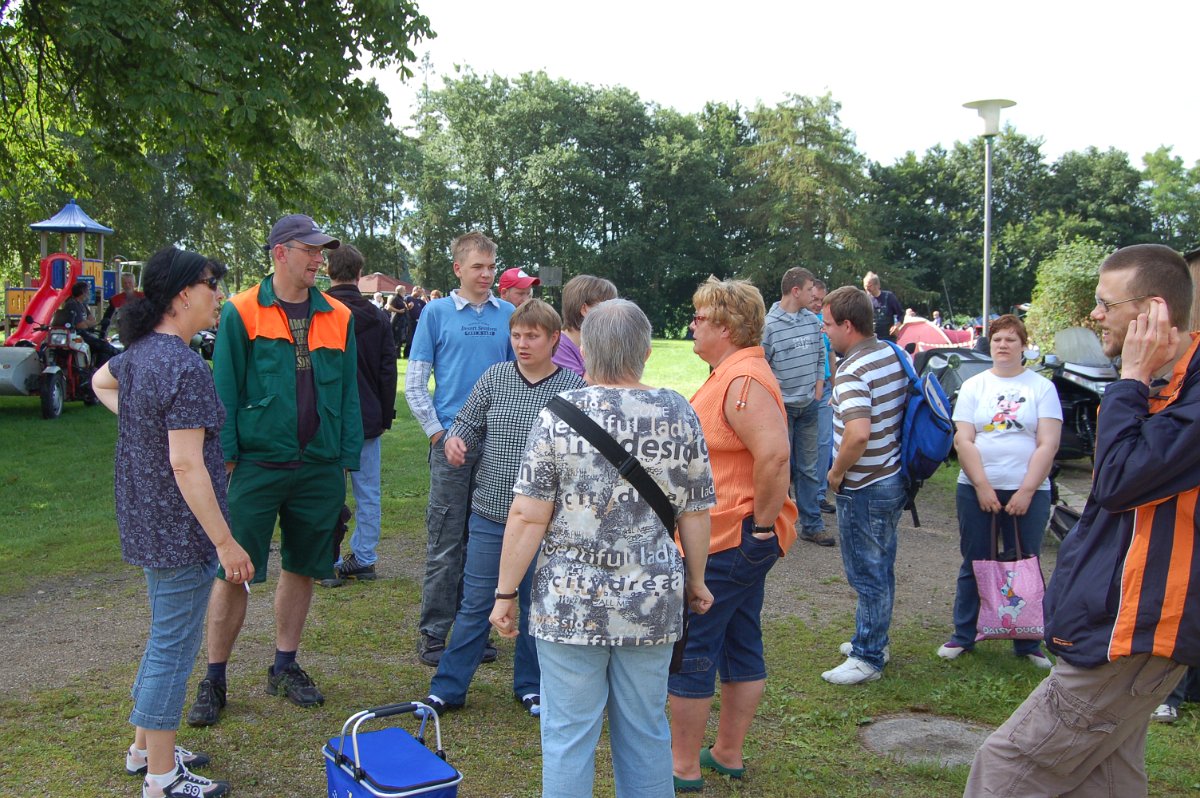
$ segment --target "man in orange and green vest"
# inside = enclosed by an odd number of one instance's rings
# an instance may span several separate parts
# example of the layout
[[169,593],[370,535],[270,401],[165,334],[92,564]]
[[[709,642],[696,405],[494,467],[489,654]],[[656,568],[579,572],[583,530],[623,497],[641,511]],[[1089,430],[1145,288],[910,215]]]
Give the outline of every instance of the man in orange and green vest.
[[[342,303],[313,287],[327,250],[339,247],[339,241],[323,232],[310,217],[298,214],[285,217],[273,226],[266,248],[275,269],[261,283],[232,297],[223,307],[213,358],[214,378],[226,415],[220,436],[230,477],[229,502],[233,534],[255,563],[255,583],[266,579],[269,546],[277,520],[281,531],[281,580],[275,592],[276,654],[266,678],[266,691],[304,707],[321,705],[325,698],[295,658],[311,600],[314,580],[332,576],[334,560],[333,532],[345,500],[345,470],[358,470],[363,439],[358,390],[356,345],[352,312]],[[225,667],[245,618],[249,592],[218,575],[209,604],[207,628],[208,668],[187,719],[191,726],[215,724],[226,701]]]

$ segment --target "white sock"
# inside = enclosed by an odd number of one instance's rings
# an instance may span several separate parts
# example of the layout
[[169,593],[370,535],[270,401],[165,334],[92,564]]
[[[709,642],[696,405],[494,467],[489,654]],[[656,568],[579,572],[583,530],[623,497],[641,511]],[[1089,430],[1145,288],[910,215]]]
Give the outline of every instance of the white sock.
[[136,747],[136,742],[129,747],[126,762],[127,769],[135,770],[144,764],[147,760],[148,753],[146,749],[140,749]]
[[177,778],[179,774],[179,769],[177,764],[171,771],[165,774],[153,774],[147,773],[143,787],[143,798],[155,798],[163,795],[163,790]]

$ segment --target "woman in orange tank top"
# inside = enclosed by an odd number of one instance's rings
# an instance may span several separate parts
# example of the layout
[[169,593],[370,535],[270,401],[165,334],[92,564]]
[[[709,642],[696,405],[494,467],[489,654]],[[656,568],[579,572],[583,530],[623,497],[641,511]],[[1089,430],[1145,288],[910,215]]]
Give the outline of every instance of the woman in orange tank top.
[[[750,282],[708,280],[694,293],[694,351],[714,369],[692,400],[708,446],[718,505],[711,511],[711,543],[705,578],[715,602],[706,615],[693,617],[681,671],[669,678],[673,761],[676,791],[697,792],[703,789],[702,767],[737,779],[743,776],[742,746],[764,689],[766,675],[760,621],[767,572],[795,540],[796,505],[789,498],[789,437],[781,392],[760,346],[766,310],[760,292]],[[711,747],[702,748],[717,672],[721,680],[722,710],[716,740]]]

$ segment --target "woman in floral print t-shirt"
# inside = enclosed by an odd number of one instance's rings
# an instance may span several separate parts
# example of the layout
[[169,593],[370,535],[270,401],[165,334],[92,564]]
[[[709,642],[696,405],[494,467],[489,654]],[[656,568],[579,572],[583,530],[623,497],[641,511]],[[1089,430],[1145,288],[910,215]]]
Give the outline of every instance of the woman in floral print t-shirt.
[[220,796],[229,791],[228,783],[197,776],[189,770],[208,764],[209,756],[175,746],[188,678],[202,638],[204,615],[219,560],[232,582],[250,583],[254,569],[246,552],[233,540],[229,530],[225,473],[218,436],[224,416],[208,366],[187,344],[196,333],[215,324],[222,297],[219,282],[226,268],[197,254],[168,247],[152,256],[144,275],[145,297],[126,306],[121,319],[121,337],[129,348],[99,370],[92,381],[97,398],[119,416],[114,481],[118,525],[124,561],[144,568],[151,614],[150,636],[131,692],[135,703],[129,720],[137,729],[125,761],[129,774],[145,774],[142,798],[169,796]]

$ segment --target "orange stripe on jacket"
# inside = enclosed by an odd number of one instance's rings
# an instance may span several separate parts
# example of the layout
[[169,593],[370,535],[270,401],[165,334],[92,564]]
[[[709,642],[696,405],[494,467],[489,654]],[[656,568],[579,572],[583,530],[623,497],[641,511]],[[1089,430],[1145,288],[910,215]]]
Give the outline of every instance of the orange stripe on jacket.
[[[262,306],[258,299],[258,287],[238,294],[228,299],[237,309],[250,341],[258,338],[281,339],[294,343],[286,314],[278,305]],[[332,312],[320,312],[313,314],[308,335],[308,347],[310,351],[322,348],[344,351],[346,346],[347,333],[351,312],[347,306],[330,296],[321,294],[331,306]]]
[[1190,581],[1195,539],[1194,519],[1197,502],[1200,497],[1200,488],[1195,488],[1178,495],[1171,555],[1163,603],[1154,637],[1153,654],[1170,658],[1174,653]]
[[1135,509],[1134,535],[1127,553],[1122,570],[1121,597],[1109,647],[1109,661],[1132,653],[1133,636],[1137,627],[1137,616],[1144,579],[1144,571],[1148,560],[1149,542],[1157,506],[1145,506]]
[[[1149,549],[1156,507],[1174,499],[1173,539],[1166,590],[1155,631],[1153,654],[1170,658],[1174,651],[1189,583],[1195,532],[1194,517],[1200,487],[1142,505],[1135,510],[1134,534],[1122,568],[1121,599],[1109,647],[1109,660],[1131,654]],[[1189,366],[1200,345],[1200,334],[1193,332],[1187,354],[1177,362],[1167,386],[1149,398],[1150,414],[1161,412],[1177,399]]]
[[338,300],[322,292],[323,297],[328,301],[332,308],[332,312],[314,314],[310,328],[308,342],[310,351],[323,348],[342,351],[346,349],[349,326],[352,313],[349,308]]
[[277,305],[263,307],[258,301],[259,287],[234,295],[228,301],[236,307],[249,340],[260,338],[284,339],[294,343],[285,314]]

